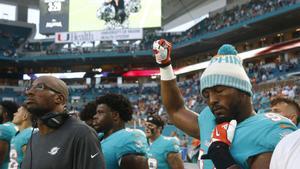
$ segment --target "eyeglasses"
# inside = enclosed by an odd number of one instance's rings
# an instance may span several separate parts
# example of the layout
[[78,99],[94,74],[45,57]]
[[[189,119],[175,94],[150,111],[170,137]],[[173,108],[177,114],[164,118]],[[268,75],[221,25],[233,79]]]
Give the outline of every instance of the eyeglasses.
[[31,85],[27,87],[26,88],[26,92],[28,92],[30,90],[38,91],[49,90],[55,93],[61,94],[59,93],[62,93],[50,87],[43,83],[39,83],[35,85]]

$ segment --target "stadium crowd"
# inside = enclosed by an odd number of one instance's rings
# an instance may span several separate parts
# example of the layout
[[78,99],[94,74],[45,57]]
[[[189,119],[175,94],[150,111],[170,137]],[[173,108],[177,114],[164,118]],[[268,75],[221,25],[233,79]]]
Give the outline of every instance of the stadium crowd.
[[254,18],[277,10],[298,3],[298,0],[273,0],[269,1],[257,0],[252,0],[249,2],[244,4],[240,4],[228,9],[225,8],[209,15],[209,16],[192,27],[184,32],[173,32],[165,33],[160,30],[144,30],[144,34],[143,38],[139,44],[133,43],[125,43],[119,42],[119,45],[112,44],[112,42],[102,42],[97,45],[93,42],[93,47],[85,47],[68,45],[67,49],[62,47],[64,46],[60,44],[48,43],[27,43],[24,47],[25,53],[20,55],[26,55],[26,51],[32,52],[35,51],[39,52],[43,52],[48,55],[71,54],[82,54],[102,52],[106,50],[109,45],[109,51],[120,52],[120,53],[129,52],[133,52],[143,50],[147,50],[151,49],[153,41],[159,38],[163,38],[172,41],[175,45],[179,43],[184,43],[188,41],[193,38],[203,36],[204,34],[211,33]]
[[212,14],[188,30],[184,32],[178,33],[179,32],[173,33],[167,33],[149,32],[142,41],[140,49],[145,50],[151,47],[153,41],[159,38],[163,38],[171,41],[175,44],[183,41],[187,41],[198,36],[201,36],[208,33],[217,31],[219,30],[250,19],[272,12],[283,7],[295,4],[297,0],[273,0],[269,1],[257,0],[252,0],[248,3],[247,3],[233,7],[232,9],[224,9],[219,12]]
[[24,42],[24,39],[19,38],[21,37],[16,37],[9,32],[1,31],[0,34],[0,44],[4,44],[0,46],[0,54],[6,57],[10,57],[14,55],[16,50],[20,45],[20,44]]
[[267,81],[271,79],[273,79],[280,76],[280,74],[285,74],[289,72],[291,72],[295,70],[298,70],[299,58],[296,56],[295,58],[289,59],[286,61],[280,61],[282,62],[277,61],[269,63],[263,63],[263,61],[262,61],[259,63],[248,63],[245,67],[247,73],[249,77],[253,83],[259,83]]

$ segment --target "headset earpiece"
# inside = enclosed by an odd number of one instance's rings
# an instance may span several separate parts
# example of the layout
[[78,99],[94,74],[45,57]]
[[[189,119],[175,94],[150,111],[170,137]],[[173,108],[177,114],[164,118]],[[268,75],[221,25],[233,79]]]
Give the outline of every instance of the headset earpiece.
[[54,112],[50,112],[39,118],[45,125],[51,128],[59,128],[66,120],[69,116],[67,113],[60,113]]

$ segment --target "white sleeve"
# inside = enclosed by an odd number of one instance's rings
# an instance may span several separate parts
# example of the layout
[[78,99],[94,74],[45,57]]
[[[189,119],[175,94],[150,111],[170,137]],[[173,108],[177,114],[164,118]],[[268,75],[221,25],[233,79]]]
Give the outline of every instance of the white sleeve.
[[282,146],[278,144],[275,149],[272,155],[271,161],[270,164],[270,169],[284,169],[281,167],[282,161],[280,159],[280,154],[282,151],[281,152],[282,147],[281,149]]
[[298,130],[286,136],[279,142],[275,148],[274,152],[273,152],[270,164],[270,169],[299,169],[299,162],[298,162],[300,150],[300,130]]

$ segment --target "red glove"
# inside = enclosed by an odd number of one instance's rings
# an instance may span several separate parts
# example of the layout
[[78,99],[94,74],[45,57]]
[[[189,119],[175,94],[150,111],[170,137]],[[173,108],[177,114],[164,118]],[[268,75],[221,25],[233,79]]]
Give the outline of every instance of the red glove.
[[236,120],[232,120],[229,122],[224,122],[220,124],[216,125],[215,129],[213,130],[211,139],[211,143],[208,149],[207,154],[201,155],[201,159],[205,160],[209,159],[213,162],[215,167],[218,169],[226,169],[232,166],[238,166],[232,156],[230,152],[229,148],[232,142],[234,136],[235,130],[237,124]]
[[228,145],[229,146],[231,146],[232,141],[234,137],[236,125],[237,125],[237,121],[236,120],[232,120],[229,122],[224,122],[220,124],[216,125],[216,126],[212,133],[211,143],[218,141],[222,142]]
[[165,67],[171,64],[171,59],[170,55],[172,48],[172,44],[166,40],[165,39],[162,39],[154,41],[153,46],[153,52],[156,59],[156,61],[160,67]]

